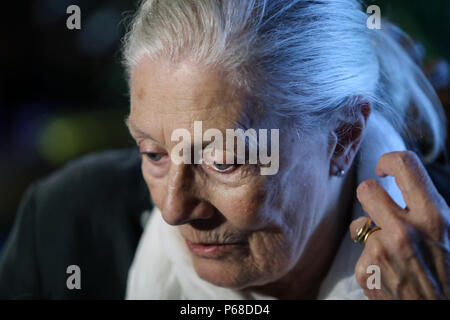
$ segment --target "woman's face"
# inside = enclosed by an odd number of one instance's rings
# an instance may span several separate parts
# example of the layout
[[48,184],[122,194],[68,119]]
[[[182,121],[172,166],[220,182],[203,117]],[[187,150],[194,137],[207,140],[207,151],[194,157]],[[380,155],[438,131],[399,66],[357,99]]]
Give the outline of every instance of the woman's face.
[[[176,129],[187,129],[194,138],[194,121],[202,121],[203,132],[213,127],[224,133],[226,129],[235,129],[237,122],[247,127],[252,116],[245,109],[245,96],[227,83],[226,78],[219,72],[185,62],[174,65],[162,60],[154,62],[144,57],[133,69],[131,83],[131,110],[128,123],[131,133],[138,144],[142,155],[142,173],[151,193],[152,200],[161,211],[165,222],[176,226],[185,240],[186,249],[190,252],[196,272],[203,279],[220,286],[239,288],[269,283],[279,279],[303,259],[302,253],[313,232],[325,217],[330,197],[328,188],[330,160],[326,134],[320,133],[301,139],[296,132],[283,128],[265,127],[266,120],[252,121],[253,128],[279,129],[279,172],[274,175],[261,175],[255,164],[223,165],[215,164],[216,159],[207,159],[201,164],[174,164],[169,155],[178,141],[171,141],[171,134]],[[219,151],[214,156],[223,157]]]

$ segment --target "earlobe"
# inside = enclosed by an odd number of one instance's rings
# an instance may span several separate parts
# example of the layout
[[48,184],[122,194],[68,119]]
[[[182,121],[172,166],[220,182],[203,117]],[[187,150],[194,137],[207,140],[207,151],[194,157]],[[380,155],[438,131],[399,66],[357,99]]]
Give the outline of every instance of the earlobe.
[[339,143],[339,139],[335,131],[331,131],[329,135],[328,143],[329,145],[328,153],[330,156],[330,173],[329,171],[330,176],[333,176],[340,177],[344,176],[346,171],[342,168],[342,164],[339,164],[339,157],[342,152],[342,147]]
[[330,175],[341,177],[349,170],[357,153],[358,153],[359,149],[371,110],[370,103],[368,102],[364,102],[358,104],[352,114],[339,121],[339,123],[331,136],[335,136],[336,141],[334,144],[334,149],[331,154],[330,169]]

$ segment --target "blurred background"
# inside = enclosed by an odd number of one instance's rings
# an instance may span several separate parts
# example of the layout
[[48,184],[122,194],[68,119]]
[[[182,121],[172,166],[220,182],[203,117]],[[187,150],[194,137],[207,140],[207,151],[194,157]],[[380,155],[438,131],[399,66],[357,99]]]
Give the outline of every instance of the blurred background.
[[[2,6],[4,14],[2,18],[0,61],[0,251],[11,227],[21,198],[31,182],[43,177],[73,159],[91,152],[134,145],[123,122],[128,112],[128,89],[121,63],[120,46],[127,19],[137,7],[138,0],[29,0],[5,2]],[[419,0],[366,1],[366,3],[379,5],[383,16],[396,23],[412,36],[415,42],[404,44],[422,66],[438,92],[448,114],[450,114],[449,64],[450,60],[450,0],[423,1]],[[81,8],[81,30],[68,30],[66,26],[67,7],[74,4]]]

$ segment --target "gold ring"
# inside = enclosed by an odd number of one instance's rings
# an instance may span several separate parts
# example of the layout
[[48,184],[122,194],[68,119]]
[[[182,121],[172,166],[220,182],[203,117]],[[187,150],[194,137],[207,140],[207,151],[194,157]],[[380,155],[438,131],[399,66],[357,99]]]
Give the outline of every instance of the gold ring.
[[376,231],[381,230],[381,228],[379,227],[373,227],[375,228],[370,228],[367,232],[364,237],[363,244],[364,248],[366,243],[366,242],[368,238],[372,233]]
[[364,226],[360,228],[356,236],[353,240],[356,243],[361,242],[361,241],[364,237],[368,231],[371,223],[371,219],[369,218],[368,218]]

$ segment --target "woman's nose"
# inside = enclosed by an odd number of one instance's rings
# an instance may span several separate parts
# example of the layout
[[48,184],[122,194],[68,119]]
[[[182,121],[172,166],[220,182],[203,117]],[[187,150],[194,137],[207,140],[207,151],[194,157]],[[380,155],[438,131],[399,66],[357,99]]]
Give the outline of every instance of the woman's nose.
[[164,220],[171,225],[178,225],[188,223],[189,221],[201,219],[209,219],[214,213],[214,208],[211,206],[203,204],[204,200],[199,198],[195,191],[195,173],[193,169],[190,165],[182,164],[178,165],[172,164],[168,174],[168,181],[167,192],[162,211],[161,209]]

